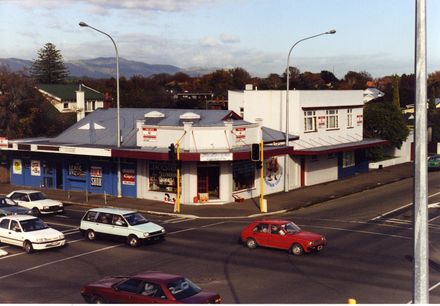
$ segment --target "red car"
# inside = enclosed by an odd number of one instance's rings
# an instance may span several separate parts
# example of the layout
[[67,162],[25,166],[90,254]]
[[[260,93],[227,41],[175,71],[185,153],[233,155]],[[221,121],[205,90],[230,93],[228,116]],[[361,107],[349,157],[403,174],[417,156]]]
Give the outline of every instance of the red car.
[[147,271],[129,277],[125,276],[108,277],[87,285],[82,288],[80,292],[87,303],[128,303],[132,304],[139,303],[194,303],[198,304],[209,303],[221,303],[221,298],[218,294],[204,291],[188,279],[182,276],[163,273],[161,272]]
[[319,234],[303,231],[294,222],[283,220],[262,220],[258,221],[254,221],[243,229],[241,233],[241,240],[248,248],[252,249],[258,246],[274,248],[287,250],[297,256],[314,251],[320,251],[323,249],[327,242],[325,237]]

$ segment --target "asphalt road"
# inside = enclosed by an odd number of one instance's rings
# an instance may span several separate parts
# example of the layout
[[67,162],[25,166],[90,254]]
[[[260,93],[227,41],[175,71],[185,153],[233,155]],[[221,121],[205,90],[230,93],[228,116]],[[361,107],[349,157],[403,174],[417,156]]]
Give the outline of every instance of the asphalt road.
[[[359,303],[409,303],[412,297],[412,209],[409,205],[412,201],[412,180],[404,180],[392,184],[292,212],[280,217],[292,219],[304,229],[324,234],[329,242],[327,248],[322,252],[295,257],[283,251],[259,248],[250,250],[237,243],[239,232],[251,220],[209,220],[146,216],[151,220],[165,226],[168,232],[167,239],[163,242],[150,244],[134,249],[125,245],[124,241],[116,239],[106,239],[90,242],[83,239],[78,230],[79,221],[85,210],[81,207],[68,206],[64,215],[42,217],[51,226],[64,232],[69,242],[68,246],[64,248],[26,254],[18,247],[0,245],[10,254],[0,258],[0,303],[84,303],[79,291],[82,285],[109,275],[131,274],[147,270],[156,270],[185,275],[206,290],[218,292],[226,303],[346,303],[348,298],[354,298]],[[430,242],[430,303],[440,303],[440,209],[431,204],[429,216]],[[440,184],[436,183],[440,177],[440,172],[430,173],[429,203],[440,202]]]

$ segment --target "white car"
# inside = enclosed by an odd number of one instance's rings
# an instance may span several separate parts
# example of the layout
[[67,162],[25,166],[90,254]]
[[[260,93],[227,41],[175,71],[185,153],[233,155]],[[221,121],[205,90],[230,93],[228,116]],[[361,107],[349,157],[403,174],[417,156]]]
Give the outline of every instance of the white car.
[[0,218],[0,242],[11,245],[22,246],[26,253],[31,253],[35,250],[40,250],[64,246],[66,243],[65,236],[59,231],[51,228],[40,219],[34,216],[28,215],[10,215]]
[[95,240],[97,234],[102,234],[126,237],[128,245],[135,247],[139,245],[142,240],[163,240],[166,233],[165,229],[159,225],[149,221],[137,211],[115,208],[105,207],[103,208],[96,208],[88,210],[81,221],[80,228],[81,232],[85,235],[88,240]]
[[41,191],[29,190],[18,190],[14,191],[7,195],[8,198],[10,198],[16,202],[21,206],[25,207],[32,210],[32,215],[38,216],[41,214],[45,214],[62,213],[64,209],[63,203],[57,200],[53,200],[46,197]]

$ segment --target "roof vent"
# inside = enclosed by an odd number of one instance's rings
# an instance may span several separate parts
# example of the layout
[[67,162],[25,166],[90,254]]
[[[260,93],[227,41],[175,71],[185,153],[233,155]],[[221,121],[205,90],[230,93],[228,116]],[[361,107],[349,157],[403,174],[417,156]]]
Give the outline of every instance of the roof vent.
[[152,118],[164,118],[165,116],[164,114],[158,111],[152,111],[150,112],[149,112],[145,114],[144,113],[144,117],[145,119]]
[[192,112],[187,112],[183,114],[178,117],[182,120],[198,120],[200,119],[200,115],[197,114]]

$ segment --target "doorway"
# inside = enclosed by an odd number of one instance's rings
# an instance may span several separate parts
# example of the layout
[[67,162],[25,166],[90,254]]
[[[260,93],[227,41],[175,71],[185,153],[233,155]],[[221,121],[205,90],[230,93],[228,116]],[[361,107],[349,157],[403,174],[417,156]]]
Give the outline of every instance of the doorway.
[[197,179],[198,193],[207,193],[210,199],[219,199],[219,183],[220,167],[217,165],[213,165],[201,166],[199,165],[197,169]]

